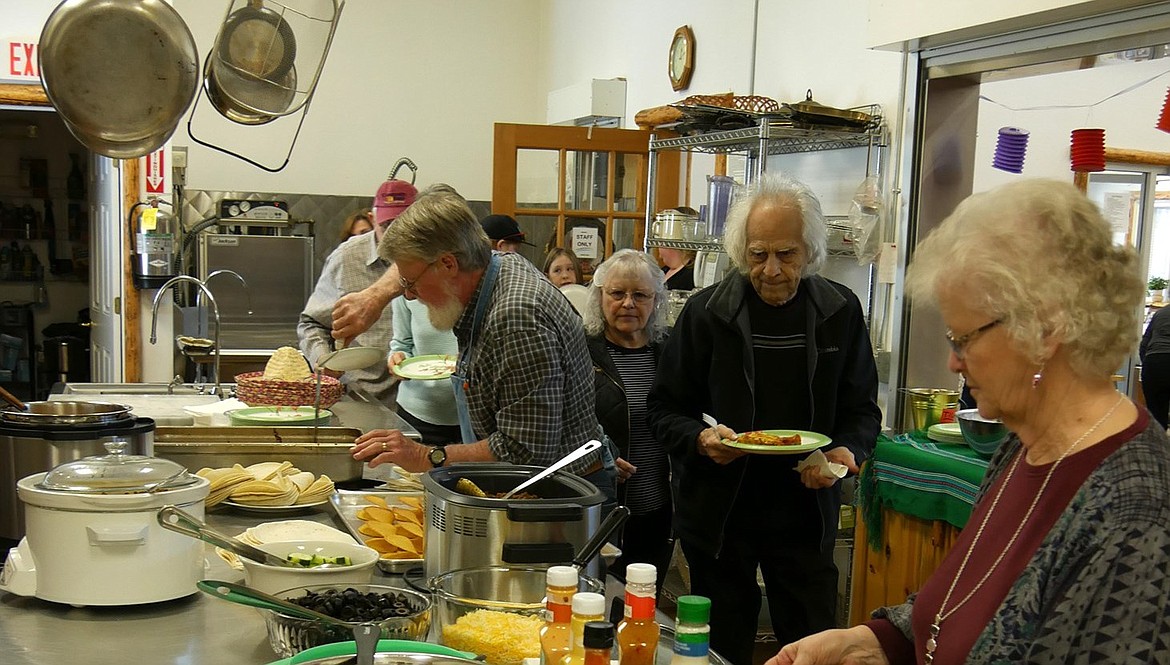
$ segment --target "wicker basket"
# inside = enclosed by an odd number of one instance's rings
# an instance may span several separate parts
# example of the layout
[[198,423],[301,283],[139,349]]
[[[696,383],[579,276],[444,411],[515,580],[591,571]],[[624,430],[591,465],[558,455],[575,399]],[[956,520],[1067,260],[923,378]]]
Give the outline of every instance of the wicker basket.
[[[237,383],[236,395],[239,400],[250,406],[268,405],[283,406],[313,406],[316,393],[316,381],[312,379],[301,381],[263,380],[263,372],[258,371],[236,375],[235,379]],[[338,379],[327,376],[321,376],[320,408],[327,408],[339,401],[343,393],[343,387]]]

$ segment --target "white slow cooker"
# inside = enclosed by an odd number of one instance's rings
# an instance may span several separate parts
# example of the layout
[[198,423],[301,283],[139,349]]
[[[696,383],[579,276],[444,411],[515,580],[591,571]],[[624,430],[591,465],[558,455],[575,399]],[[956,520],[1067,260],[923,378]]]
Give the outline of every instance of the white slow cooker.
[[0,577],[0,590],[76,606],[118,606],[159,602],[194,594],[204,573],[203,543],[165,529],[157,523],[156,513],[163,505],[175,505],[202,519],[210,481],[190,473],[173,461],[125,453],[127,442],[116,440],[106,444],[109,455],[88,457],[63,464],[46,473],[33,474],[17,481],[17,495],[24,504],[27,534],[10,553]]

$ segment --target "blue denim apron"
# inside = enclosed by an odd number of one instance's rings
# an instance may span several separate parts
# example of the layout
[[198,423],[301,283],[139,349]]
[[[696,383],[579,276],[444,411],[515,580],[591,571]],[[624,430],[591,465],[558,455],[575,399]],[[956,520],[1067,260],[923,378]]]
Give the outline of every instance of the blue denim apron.
[[454,389],[458,420],[463,443],[473,443],[478,440],[472,428],[466,393],[469,383],[470,368],[469,363],[471,349],[483,319],[500,267],[499,257],[493,254],[484,275],[481,290],[477,301],[468,343],[466,347],[461,350],[455,372],[450,377]]

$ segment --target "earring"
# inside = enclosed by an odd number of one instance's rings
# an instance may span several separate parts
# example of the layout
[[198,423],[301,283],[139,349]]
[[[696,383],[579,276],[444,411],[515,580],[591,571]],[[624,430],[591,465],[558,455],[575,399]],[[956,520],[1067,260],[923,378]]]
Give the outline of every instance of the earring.
[[1043,374],[1044,365],[1041,365],[1033,375],[1031,385],[1034,390],[1041,382],[1043,377],[1042,372]]

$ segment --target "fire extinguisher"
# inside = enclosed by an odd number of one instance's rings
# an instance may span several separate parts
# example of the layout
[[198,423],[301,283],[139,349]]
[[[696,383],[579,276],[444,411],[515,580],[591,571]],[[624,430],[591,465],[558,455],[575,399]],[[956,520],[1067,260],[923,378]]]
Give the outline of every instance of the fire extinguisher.
[[175,275],[174,265],[176,236],[173,217],[159,208],[159,200],[154,199],[147,203],[138,203],[132,208],[135,236],[133,270],[133,284],[140,289],[159,289]]

